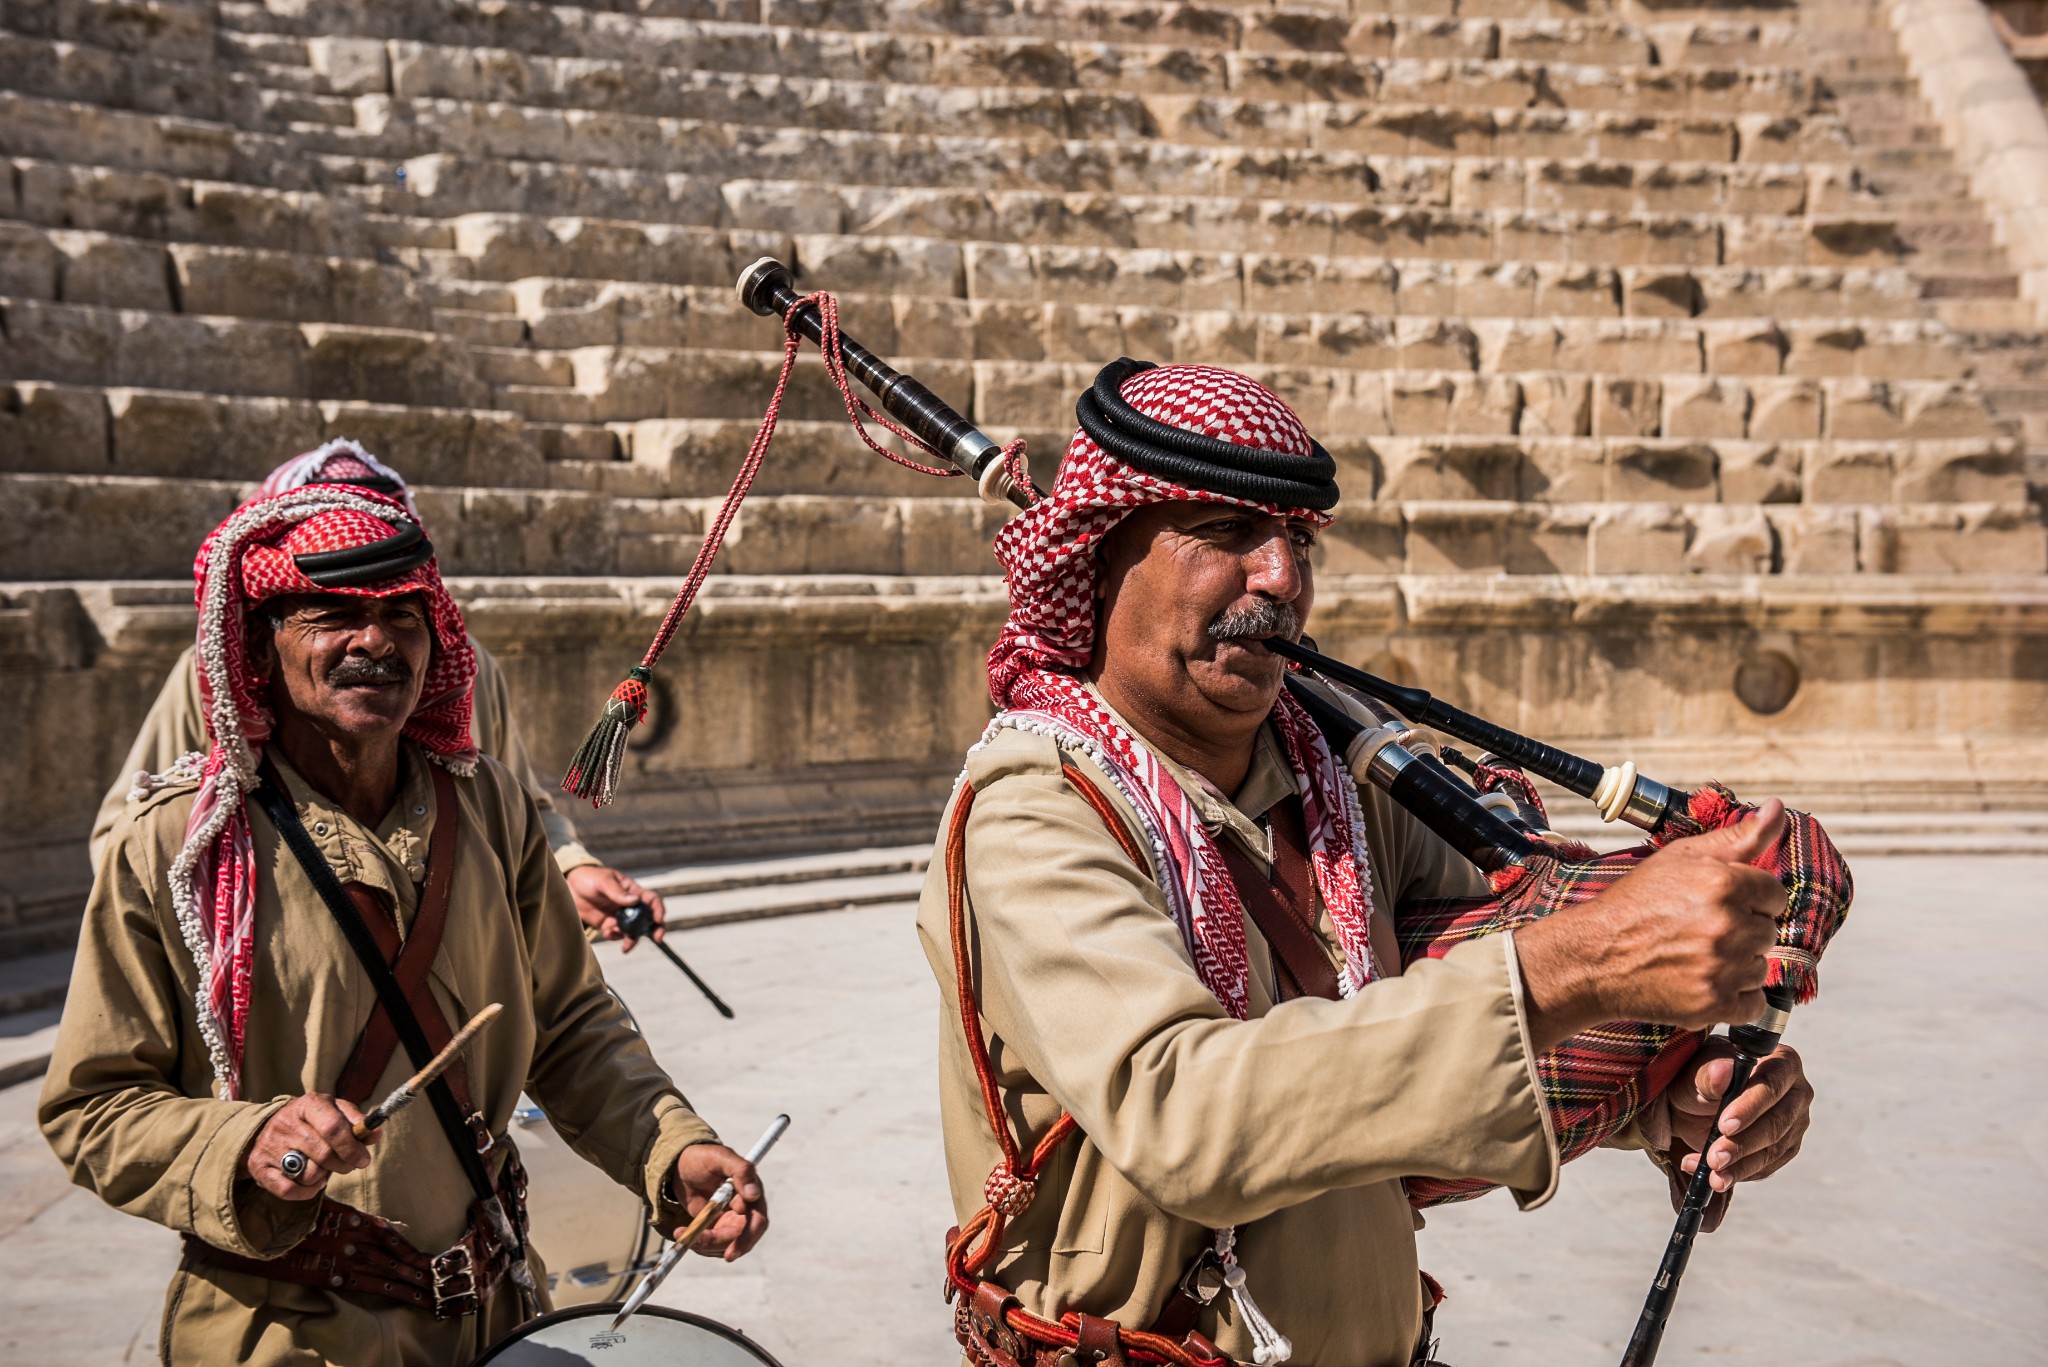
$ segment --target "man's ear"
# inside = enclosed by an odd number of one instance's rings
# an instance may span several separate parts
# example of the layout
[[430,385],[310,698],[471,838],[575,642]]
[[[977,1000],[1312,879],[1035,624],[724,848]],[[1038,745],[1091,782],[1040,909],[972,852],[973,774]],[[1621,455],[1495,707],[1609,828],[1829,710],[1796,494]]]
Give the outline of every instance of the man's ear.
[[249,612],[244,621],[245,652],[252,675],[267,680],[274,672],[277,658],[273,627],[261,610]]

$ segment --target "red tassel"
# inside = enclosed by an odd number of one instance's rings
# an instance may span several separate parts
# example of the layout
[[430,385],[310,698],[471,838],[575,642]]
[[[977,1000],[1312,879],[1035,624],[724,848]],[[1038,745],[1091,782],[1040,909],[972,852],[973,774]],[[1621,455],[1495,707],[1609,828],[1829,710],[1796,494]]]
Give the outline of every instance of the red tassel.
[[636,665],[610,695],[598,720],[579,747],[562,784],[563,791],[590,800],[595,808],[607,805],[615,796],[631,729],[646,719],[649,695],[647,685],[653,675],[646,665]]

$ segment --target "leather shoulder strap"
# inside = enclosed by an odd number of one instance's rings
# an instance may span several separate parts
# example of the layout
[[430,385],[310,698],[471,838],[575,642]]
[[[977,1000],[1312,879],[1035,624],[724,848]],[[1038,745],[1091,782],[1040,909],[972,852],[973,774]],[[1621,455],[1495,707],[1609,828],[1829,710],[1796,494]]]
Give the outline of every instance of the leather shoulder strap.
[[[266,777],[251,795],[263,808],[355,952],[416,1068],[424,1068],[435,1052],[369,928],[362,922],[339,880],[306,831],[291,801],[280,786]],[[478,1201],[495,1201],[496,1191],[467,1122],[444,1076],[428,1085],[428,1098]],[[436,816],[437,833],[444,824],[452,828],[456,816],[452,803]],[[437,802],[445,791],[452,796],[452,783],[436,767]]]
[[1280,981],[1280,1000],[1303,995],[1335,1000],[1342,996],[1336,970],[1314,928],[1317,916],[1313,875],[1308,859],[1305,829],[1298,797],[1291,797],[1271,809],[1270,824],[1274,859],[1271,876],[1232,839],[1218,841],[1242,904],[1273,952]]
[[[432,1047],[438,1052],[454,1034],[431,990],[429,976],[446,925],[459,820],[451,778],[438,766],[432,766],[437,811],[428,849],[427,878],[409,934],[395,955],[383,935],[377,935],[380,951],[391,966]],[[384,1074],[398,1041],[397,1030],[382,1002],[375,1005],[362,1034],[336,1085],[336,1093],[362,1105]],[[356,912],[375,932],[385,909],[375,903],[376,893],[344,884]],[[465,1061],[458,1058],[447,1071],[451,1089],[466,1115],[474,1110],[469,1092]]]

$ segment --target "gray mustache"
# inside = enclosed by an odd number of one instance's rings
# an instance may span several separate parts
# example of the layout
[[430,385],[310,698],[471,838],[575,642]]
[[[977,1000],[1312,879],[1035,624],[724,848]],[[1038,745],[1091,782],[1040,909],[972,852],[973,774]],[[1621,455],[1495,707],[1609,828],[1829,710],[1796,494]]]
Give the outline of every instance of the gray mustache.
[[405,683],[411,676],[411,670],[404,661],[396,657],[374,658],[362,656],[350,656],[334,668],[327,677],[329,684],[336,686],[350,686],[364,684]]
[[1299,613],[1289,604],[1262,598],[1247,606],[1233,606],[1217,616],[1208,626],[1207,631],[1212,638],[1221,641],[1250,637],[1283,636],[1292,639],[1300,634],[1302,624]]

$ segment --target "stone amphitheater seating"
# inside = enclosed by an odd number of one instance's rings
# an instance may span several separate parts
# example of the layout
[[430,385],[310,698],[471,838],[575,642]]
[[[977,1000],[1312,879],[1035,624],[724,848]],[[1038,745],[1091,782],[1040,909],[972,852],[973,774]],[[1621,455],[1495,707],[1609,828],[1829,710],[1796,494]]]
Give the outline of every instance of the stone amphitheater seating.
[[[2025,744],[2048,710],[2045,334],[1918,97],[1877,0],[1670,5],[1633,0],[1339,0],[1281,5],[1141,0],[641,0],[637,3],[0,0],[0,618],[9,625],[9,698],[49,737],[0,762],[16,806],[0,952],[61,941],[84,873],[75,838],[181,635],[191,549],[252,477],[328,436],[357,436],[412,475],[449,571],[468,578],[476,630],[507,656],[545,763],[558,762],[657,614],[749,441],[777,365],[778,331],[732,301],[738,269],[769,252],[843,297],[847,329],[1005,437],[1025,434],[1048,477],[1079,387],[1114,355],[1221,362],[1260,375],[1296,403],[1341,460],[1347,504],[1323,554],[1325,637],[1554,737],[1638,738],[1684,770],[1801,786],[1841,805],[2048,798]],[[740,522],[622,805],[595,829],[626,856],[919,835],[983,709],[974,662],[1001,610],[987,547],[997,511],[861,451],[814,356],[801,364],[776,452]],[[1769,719],[1729,680],[1764,654],[1794,663],[1806,686]],[[1931,728],[1967,732],[1925,763],[1874,758],[1872,736]]]

